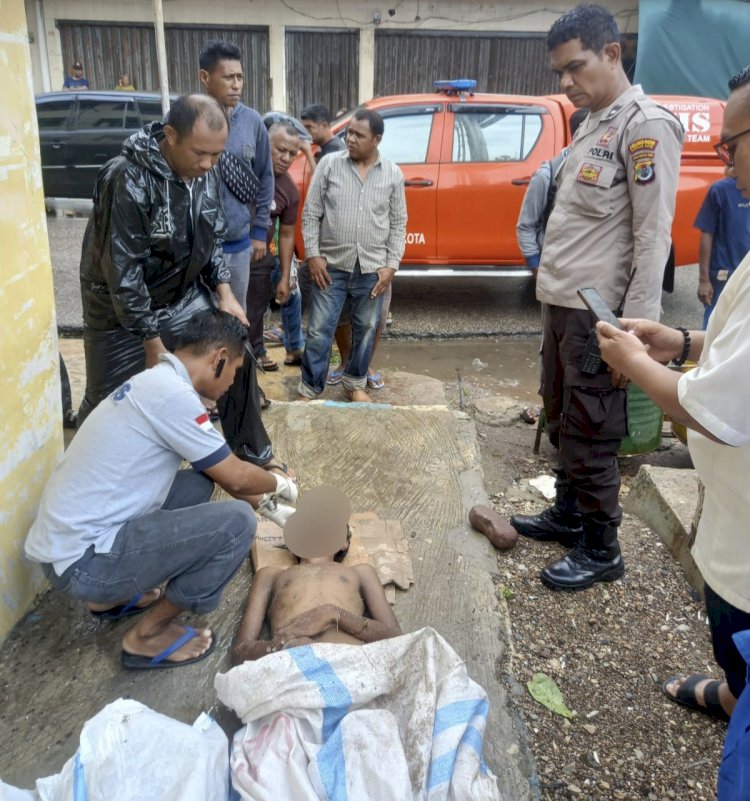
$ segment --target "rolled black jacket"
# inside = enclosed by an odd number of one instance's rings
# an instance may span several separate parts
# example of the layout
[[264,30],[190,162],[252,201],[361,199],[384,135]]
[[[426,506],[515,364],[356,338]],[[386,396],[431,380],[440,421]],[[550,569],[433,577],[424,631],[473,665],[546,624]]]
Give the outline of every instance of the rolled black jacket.
[[213,291],[219,283],[229,283],[230,275],[223,256],[225,219],[220,197],[218,180],[214,170],[192,181],[192,193],[184,181],[175,175],[161,153],[159,143],[163,136],[163,125],[155,121],[125,141],[121,155],[104,165],[97,178],[94,194],[94,208],[84,236],[80,268],[84,324],[93,330],[111,330],[121,327],[142,338],[156,337],[159,332],[159,309],[177,309],[194,294],[196,282],[202,282]]

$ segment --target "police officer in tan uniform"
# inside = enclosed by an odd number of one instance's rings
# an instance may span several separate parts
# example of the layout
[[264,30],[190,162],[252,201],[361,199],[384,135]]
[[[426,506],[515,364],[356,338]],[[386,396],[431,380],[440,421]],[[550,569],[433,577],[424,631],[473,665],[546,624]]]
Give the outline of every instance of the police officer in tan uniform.
[[624,303],[625,316],[659,319],[662,278],[670,249],[670,234],[678,179],[683,132],[679,120],[631,85],[622,67],[619,30],[610,12],[598,6],[582,5],[564,14],[551,27],[547,40],[552,70],[559,76],[561,88],[576,107],[591,110],[574,137],[567,160],[557,175],[558,189],[555,206],[548,223],[537,281],[537,297],[543,305],[542,394],[551,442],[560,449],[556,504],[535,516],[514,516],[512,523],[521,534],[540,540],[557,540],[572,548],[565,557],[545,567],[540,576],[544,584],[554,589],[574,590],[621,577],[625,571],[616,534],[623,514],[619,502],[620,478],[616,455],[627,430],[627,382],[594,359],[585,359],[586,346],[595,321],[575,292],[582,287],[596,287],[612,311],[620,308],[630,277],[635,273]]

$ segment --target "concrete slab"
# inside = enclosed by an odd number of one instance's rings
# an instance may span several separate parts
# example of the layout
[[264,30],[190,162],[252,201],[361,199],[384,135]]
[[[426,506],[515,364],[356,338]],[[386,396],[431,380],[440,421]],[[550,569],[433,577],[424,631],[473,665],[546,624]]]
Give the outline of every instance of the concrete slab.
[[[508,609],[496,593],[492,575],[497,571],[496,554],[485,538],[468,527],[468,511],[474,503],[486,502],[474,425],[468,416],[442,408],[373,406],[317,402],[310,404],[280,402],[272,405],[264,417],[278,453],[296,469],[303,489],[330,482],[346,490],[356,511],[375,511],[385,518],[399,520],[410,543],[416,583],[408,592],[398,594],[395,610],[406,632],[429,624],[446,637],[466,662],[470,675],[488,691],[491,707],[485,750],[486,761],[498,776],[504,800],[529,800],[529,750],[514,724],[512,708],[496,672],[509,646]],[[236,725],[227,712],[214,708],[213,675],[228,666],[226,656],[251,579],[249,561],[228,587],[220,608],[197,623],[213,626],[220,643],[212,657],[197,665],[156,673],[124,672],[119,665],[119,641],[128,623],[98,623],[78,604],[50,593],[14,631],[0,652],[0,775],[11,784],[30,787],[36,777],[56,772],[74,752],[82,724],[105,704],[120,696],[131,697],[180,720],[191,722],[203,709],[212,709],[230,732]]]
[[698,477],[694,470],[668,468],[642,464],[631,487],[623,506],[626,511],[636,515],[654,531],[670,550],[673,557],[682,567],[690,584],[702,595],[704,582],[690,552],[690,532],[698,501]]

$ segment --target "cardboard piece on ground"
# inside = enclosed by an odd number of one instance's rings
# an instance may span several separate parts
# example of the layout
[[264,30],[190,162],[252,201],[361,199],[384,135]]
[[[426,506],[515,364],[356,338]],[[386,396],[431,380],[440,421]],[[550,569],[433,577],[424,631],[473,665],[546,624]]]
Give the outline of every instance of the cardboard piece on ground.
[[375,512],[355,513],[351,518],[351,523],[368,554],[371,562],[377,571],[383,585],[394,584],[402,590],[407,590],[414,582],[414,577],[408,542],[404,536],[401,524],[398,520],[380,519]]
[[[395,585],[404,590],[414,583],[413,572],[408,543],[404,537],[400,522],[395,520],[381,520],[375,512],[354,513],[350,519],[352,538],[348,554],[343,561],[344,565],[373,564],[386,590],[386,596],[391,603],[395,603]],[[251,553],[255,571],[265,566],[289,567],[299,561],[286,548],[280,547],[284,542],[282,529],[271,521],[260,518]]]

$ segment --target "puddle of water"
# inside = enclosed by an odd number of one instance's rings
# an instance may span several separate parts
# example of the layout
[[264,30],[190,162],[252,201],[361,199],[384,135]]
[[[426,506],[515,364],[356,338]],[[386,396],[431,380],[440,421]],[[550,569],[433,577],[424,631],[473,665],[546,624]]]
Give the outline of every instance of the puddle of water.
[[520,338],[513,337],[499,340],[478,338],[461,340],[382,340],[374,360],[375,366],[394,371],[403,371],[427,375],[446,382],[455,381],[457,368],[465,381],[490,391],[498,391],[525,401],[536,402],[539,384],[538,337]]

